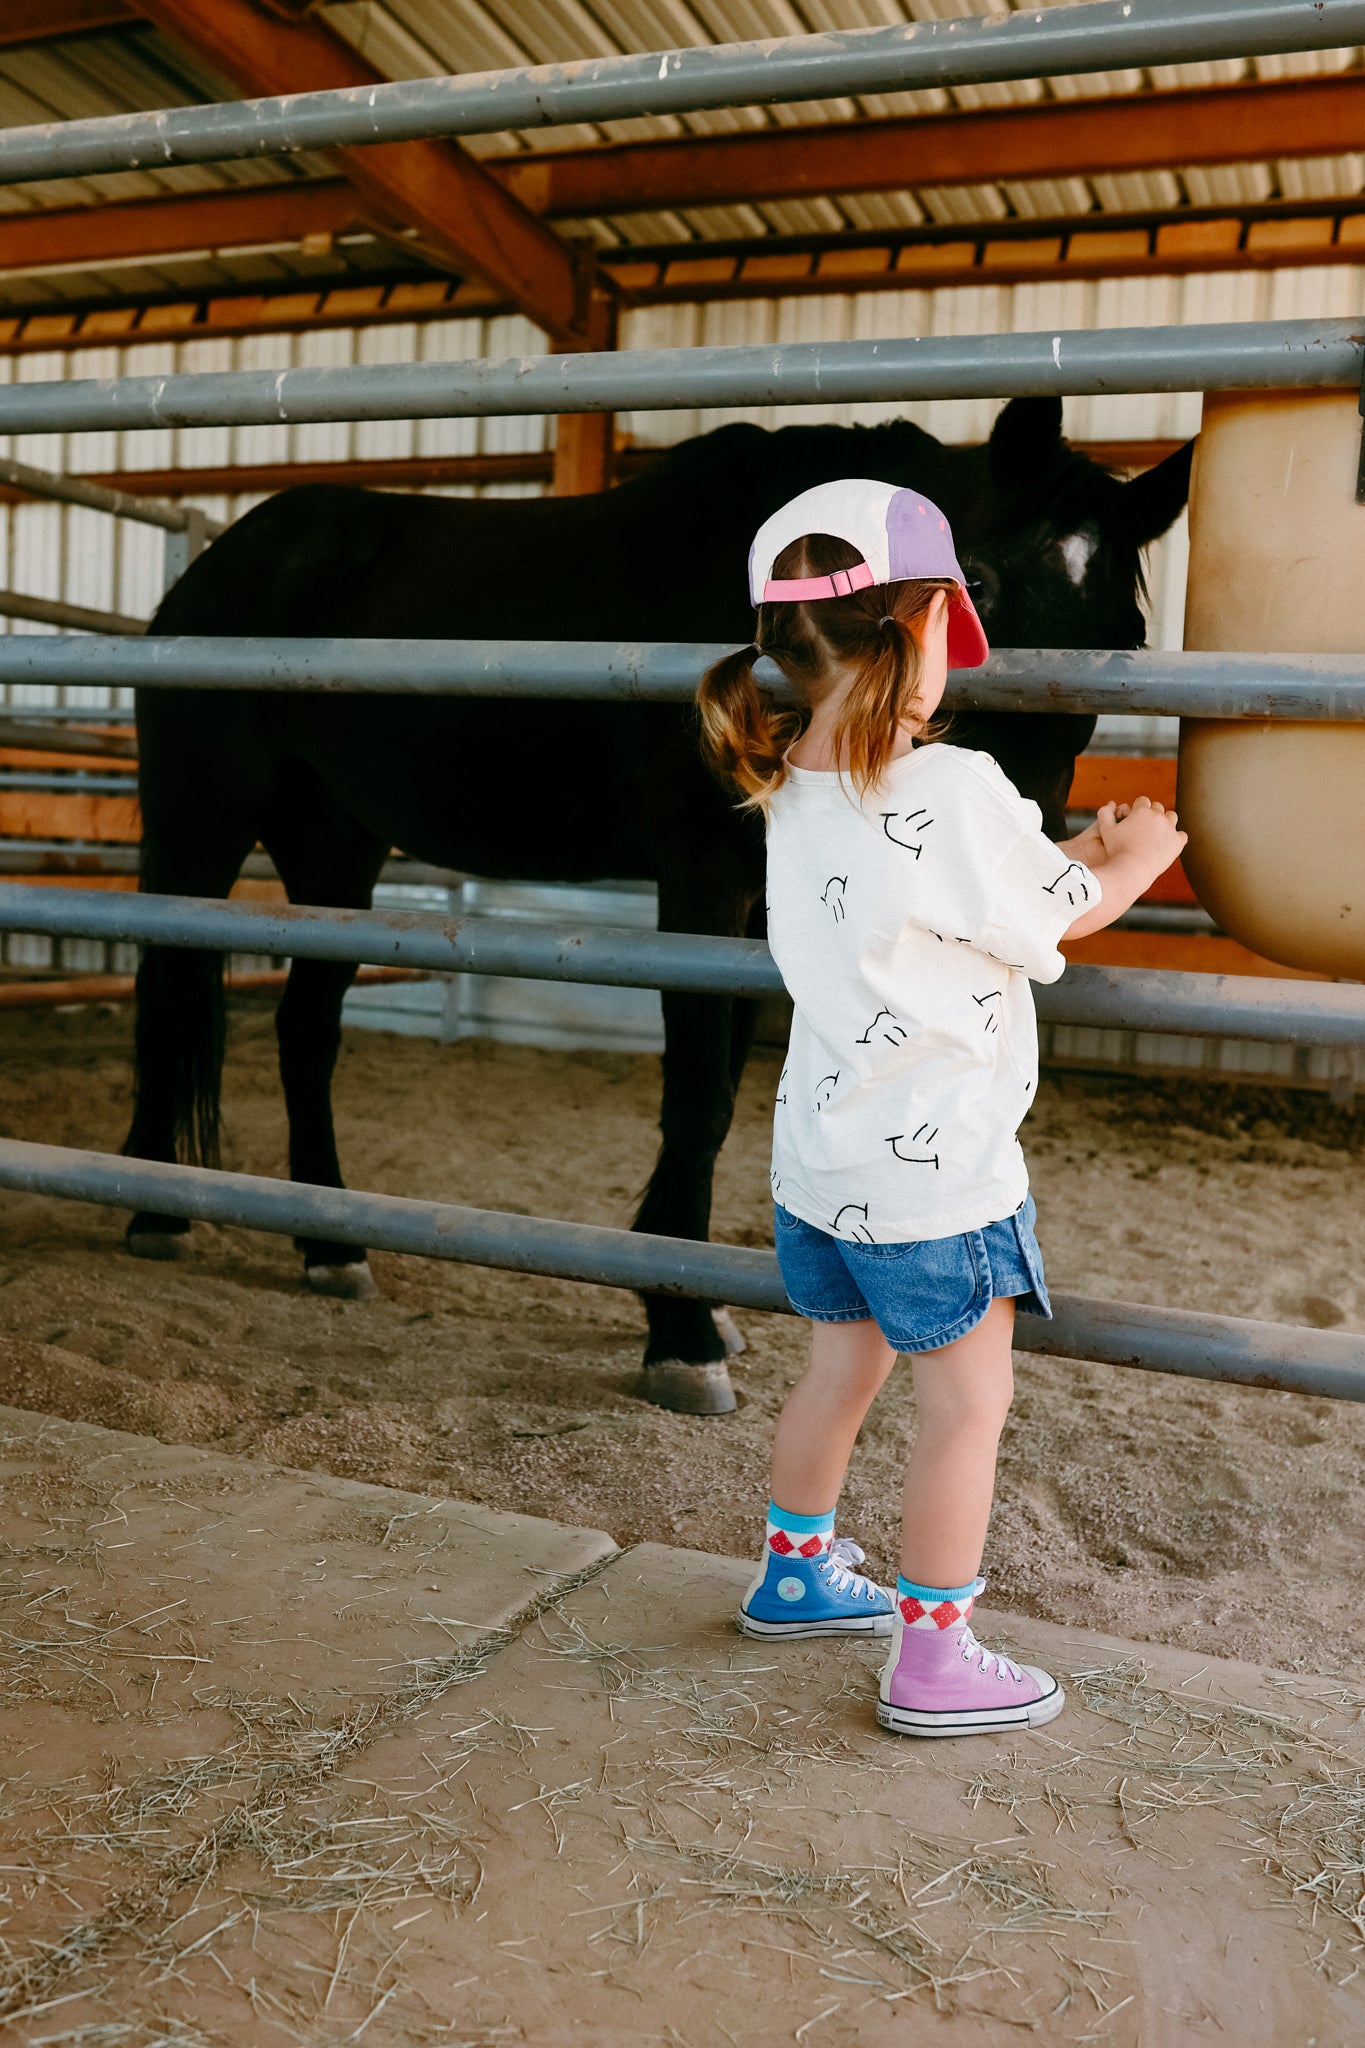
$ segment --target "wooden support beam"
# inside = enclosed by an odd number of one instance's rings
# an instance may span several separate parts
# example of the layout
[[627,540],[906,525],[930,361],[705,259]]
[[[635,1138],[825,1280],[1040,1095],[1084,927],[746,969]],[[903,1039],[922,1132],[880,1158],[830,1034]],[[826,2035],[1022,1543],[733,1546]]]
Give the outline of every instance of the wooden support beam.
[[0,47],[11,47],[131,25],[141,12],[140,8],[124,4],[124,0],[0,0]]
[[364,224],[366,207],[347,181],[338,179],[188,193],[108,204],[0,214],[0,271],[98,267],[115,259],[184,255],[302,241],[304,237],[340,234]]
[[[586,347],[592,296],[592,256],[568,248],[455,141],[417,141],[338,150],[335,154],[351,183],[380,217],[409,230],[437,264],[472,271],[501,291],[564,348]],[[316,14],[291,15],[244,0],[139,0],[139,10],[250,96],[263,96],[383,83],[383,75],[328,30]]]
[[1233,209],[1184,209],[1137,218],[1099,214],[1031,223],[975,223],[955,229],[913,229],[886,236],[867,233],[618,249],[604,253],[603,264],[632,305],[713,303],[725,299],[790,297],[907,289],[934,290],[986,283],[994,285],[1365,264],[1365,208],[1359,200],[1271,204]]
[[92,842],[138,843],[141,838],[141,810],[136,797],[0,788],[0,836],[11,838],[65,839]]
[[589,216],[650,209],[1013,180],[1327,155],[1358,151],[1365,136],[1365,73],[1341,76],[1045,103],[975,112],[790,127],[485,159],[484,163],[530,210],[548,217]]
[[554,496],[583,495],[607,489],[611,483],[614,415],[609,413],[561,416],[557,419],[551,490]]
[[[492,483],[551,483],[555,457],[546,451],[508,453],[225,465],[209,467],[91,473],[86,480],[111,488],[165,498],[269,494],[304,483],[326,483],[411,491],[446,485],[476,485]],[[1173,439],[1133,441],[1079,442],[1072,445],[1110,467],[1135,471],[1153,467],[1181,445]],[[627,445],[613,449],[609,477],[622,478],[641,473],[667,451],[660,447]],[[0,503],[23,502],[22,492],[0,485]]]
[[1233,939],[1219,933],[1163,933],[1110,928],[1082,939],[1062,941],[1061,949],[1069,962],[1097,965],[1150,968],[1279,979],[1330,980],[1329,976],[1287,967],[1258,956]]
[[[244,464],[100,474],[100,483],[117,474],[121,481],[116,487],[156,496],[210,496],[272,493],[302,483],[328,483],[414,491],[444,485],[550,482],[554,457],[546,450],[509,453],[349,460],[326,462]],[[0,486],[0,502],[17,502],[23,494]],[[625,451],[629,464],[633,451]]]
[[[612,411],[591,414],[557,416],[551,490],[554,496],[577,496],[603,491],[611,486],[615,438],[615,415]],[[614,350],[618,337],[617,300],[602,293],[594,297],[591,346],[596,350]]]

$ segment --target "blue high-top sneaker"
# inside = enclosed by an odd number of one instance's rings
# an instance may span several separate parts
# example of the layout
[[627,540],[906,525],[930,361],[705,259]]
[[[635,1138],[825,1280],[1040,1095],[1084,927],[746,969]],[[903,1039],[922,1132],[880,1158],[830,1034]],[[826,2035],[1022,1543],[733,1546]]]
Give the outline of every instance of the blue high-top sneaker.
[[774,1507],[770,1510],[764,1561],[738,1609],[737,1626],[746,1635],[764,1637],[804,1637],[851,1634],[888,1636],[893,1628],[894,1602],[892,1594],[852,1568],[865,1560],[863,1550],[849,1539],[833,1537],[833,1514],[821,1517],[799,1517]]

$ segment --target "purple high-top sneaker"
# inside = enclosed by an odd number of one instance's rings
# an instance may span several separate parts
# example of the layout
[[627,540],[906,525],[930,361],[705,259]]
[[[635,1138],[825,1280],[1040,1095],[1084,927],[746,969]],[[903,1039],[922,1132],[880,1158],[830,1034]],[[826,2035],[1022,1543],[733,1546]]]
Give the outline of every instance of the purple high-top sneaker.
[[978,1579],[968,1599],[927,1604],[906,1595],[897,1599],[890,1655],[882,1673],[877,1716],[881,1726],[898,1733],[923,1737],[942,1737],[1042,1726],[1058,1716],[1066,1702],[1063,1689],[1048,1672],[1029,1665],[1021,1665],[978,1644],[969,1624],[970,1611],[985,1582]]

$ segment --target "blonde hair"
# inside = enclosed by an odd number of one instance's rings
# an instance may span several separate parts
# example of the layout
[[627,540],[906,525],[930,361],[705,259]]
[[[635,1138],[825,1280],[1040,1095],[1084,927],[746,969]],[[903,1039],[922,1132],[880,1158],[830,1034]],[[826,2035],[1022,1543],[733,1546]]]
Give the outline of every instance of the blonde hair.
[[[782,704],[763,691],[752,671],[760,654],[771,659],[802,701],[809,683],[831,665],[857,664],[833,737],[835,755],[860,797],[877,784],[904,726],[928,727],[916,709],[923,668],[922,629],[937,590],[956,591],[949,579],[919,579],[872,586],[845,596],[760,605],[754,644],[722,658],[703,675],[697,694],[703,754],[716,774],[740,794],[746,808],[765,808],[786,777],[785,755],[809,722],[808,704]],[[827,534],[809,534],[793,542],[778,555],[772,569],[775,579],[821,576],[856,566],[863,559],[849,542]]]

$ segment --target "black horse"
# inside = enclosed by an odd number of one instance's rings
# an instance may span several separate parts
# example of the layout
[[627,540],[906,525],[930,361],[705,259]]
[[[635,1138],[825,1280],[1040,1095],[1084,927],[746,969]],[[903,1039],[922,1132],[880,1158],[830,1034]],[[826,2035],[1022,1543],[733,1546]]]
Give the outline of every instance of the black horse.
[[[770,511],[809,485],[852,473],[915,486],[946,509],[988,633],[999,645],[1132,648],[1143,643],[1140,550],[1175,519],[1188,493],[1189,449],[1126,485],[1065,444],[1056,400],[1009,403],[985,448],[953,449],[904,421],[871,429],[729,426],[682,445],[618,489],[588,498],[474,502],[327,486],[295,487],[255,508],[192,565],[159,607],[153,633],[746,641],[753,629],[745,578],[748,539]],[[497,878],[655,880],[663,929],[733,935],[761,933],[763,849],[760,824],[737,811],[701,765],[690,707],[152,690],[138,697],[143,890],[222,898],[259,840],[297,903],[364,908],[391,847],[423,861]],[[221,955],[149,947],[138,974],[136,1109],[125,1152],[152,1160],[215,1159],[224,1035]],[[691,1239],[708,1233],[712,1176],[753,1031],[755,1004],[713,996],[664,994],[662,1148],[634,1227]],[[350,964],[295,961],[276,1018],[293,1179],[341,1186],[329,1095]],[[650,1296],[643,1390],[661,1404],[705,1413],[731,1406],[723,1330],[702,1302]],[[1073,767],[1094,726],[1086,717],[962,714],[952,738],[992,753],[1060,837]],[[308,1281],[321,1292],[371,1292],[364,1254],[341,1244],[300,1240]],[[188,1248],[185,1222],[142,1211],[129,1223],[129,1248],[143,1256],[176,1257]]]

